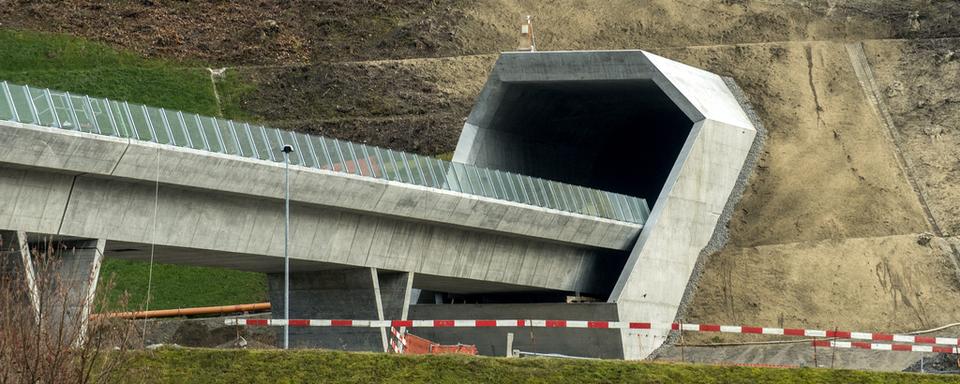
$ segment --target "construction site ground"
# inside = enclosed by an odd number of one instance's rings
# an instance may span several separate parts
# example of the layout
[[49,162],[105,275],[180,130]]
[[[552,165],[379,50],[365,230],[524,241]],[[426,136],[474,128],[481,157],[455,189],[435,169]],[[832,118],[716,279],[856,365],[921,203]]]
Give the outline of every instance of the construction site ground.
[[[254,3],[146,1],[91,2],[74,0],[62,2],[11,2],[0,4],[0,28],[67,33],[150,58],[129,63],[143,73],[156,73],[153,59],[166,63],[162,70],[188,74],[196,94],[192,109],[433,156],[453,150],[463,122],[499,51],[513,49],[520,15],[534,14],[539,49],[642,49],[736,79],[767,130],[766,145],[729,226],[730,240],[722,251],[709,256],[681,316],[684,322],[894,332],[925,329],[959,321],[960,287],[960,63],[960,3],[953,1],[766,1],[734,0],[712,1],[650,0],[639,6],[630,1],[457,1],[444,3],[422,0],[308,1]],[[684,354],[702,361],[740,361],[790,365],[811,364],[809,345],[685,348]],[[834,364],[853,368],[902,369],[919,359],[918,354],[839,350]],[[683,338],[689,344],[758,341],[756,337],[694,333]],[[115,76],[107,64],[93,63],[67,72]],[[28,76],[0,67],[0,73],[43,81],[56,72]],[[670,347],[660,353],[662,359],[677,360],[678,348]],[[157,106],[178,107],[179,100],[156,100]],[[204,67],[227,69],[211,79]],[[50,61],[72,52],[54,49]],[[177,87],[171,85],[147,89],[154,92]],[[956,336],[956,328],[941,333]]]

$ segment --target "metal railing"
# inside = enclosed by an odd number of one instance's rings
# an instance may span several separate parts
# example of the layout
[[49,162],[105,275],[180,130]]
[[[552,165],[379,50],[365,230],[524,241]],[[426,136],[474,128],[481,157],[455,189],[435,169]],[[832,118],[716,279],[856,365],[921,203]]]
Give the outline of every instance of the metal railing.
[[650,213],[645,199],[501,171],[319,136],[270,128],[259,125],[106,99],[10,84],[5,81],[0,84],[0,119],[24,123],[171,145],[276,162],[283,162],[282,146],[286,144],[292,145],[291,164],[429,187],[626,222],[643,224]]

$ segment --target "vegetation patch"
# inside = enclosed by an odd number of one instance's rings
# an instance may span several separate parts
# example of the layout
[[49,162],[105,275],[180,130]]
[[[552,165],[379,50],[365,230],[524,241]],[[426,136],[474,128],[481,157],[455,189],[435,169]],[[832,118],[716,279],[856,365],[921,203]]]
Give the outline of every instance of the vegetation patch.
[[[199,267],[154,263],[153,270],[150,309],[165,309],[250,303],[266,301],[266,279],[265,274],[216,268]],[[149,265],[145,262],[114,259],[106,258],[102,267],[101,274],[104,282],[112,280],[115,285],[109,292],[110,297],[108,303],[117,304],[125,293],[129,295],[128,302],[131,309],[140,309],[145,303],[149,270]]]
[[248,108],[242,104],[244,99],[257,93],[258,87],[248,80],[236,69],[227,69],[217,79],[217,87],[219,94],[222,114],[224,118],[252,122],[262,120],[257,114],[249,112]]
[[83,70],[58,71],[52,70],[9,72],[0,71],[0,80],[40,88],[48,88],[97,97],[125,101],[214,116],[218,114],[217,104],[213,92],[213,87],[206,69],[198,68],[161,68],[120,67]]
[[[58,34],[4,30],[0,29],[0,45],[4,54],[0,56],[0,80],[43,88],[51,88],[94,97],[101,97],[209,115],[217,115],[219,110],[208,70],[195,64],[155,59],[147,59],[133,53],[116,50],[106,45]],[[266,280],[263,274],[221,269],[155,264],[150,307],[160,309],[258,302],[266,300]],[[115,286],[110,291],[109,303],[116,304],[124,291],[130,295],[128,305],[134,309],[141,307],[146,297],[148,274],[148,263],[110,259],[108,254],[101,271],[105,282],[113,275]],[[242,85],[231,82],[231,87],[242,89]]]
[[805,368],[789,369],[594,360],[539,359],[535,358],[513,359],[448,355],[436,356],[402,356],[383,354],[298,350],[291,351],[259,350],[162,349],[154,352],[142,352],[133,358],[132,376],[147,383],[288,383],[311,382],[372,383],[546,383],[802,383],[843,382],[870,383],[939,383],[956,382],[954,377],[899,373],[889,373]]
[[158,67],[170,64],[160,60],[147,60],[135,54],[116,50],[104,44],[60,34],[46,33],[0,29],[0,47],[3,47],[4,54],[0,56],[0,70],[11,71],[55,70],[59,71],[113,67],[140,66]]

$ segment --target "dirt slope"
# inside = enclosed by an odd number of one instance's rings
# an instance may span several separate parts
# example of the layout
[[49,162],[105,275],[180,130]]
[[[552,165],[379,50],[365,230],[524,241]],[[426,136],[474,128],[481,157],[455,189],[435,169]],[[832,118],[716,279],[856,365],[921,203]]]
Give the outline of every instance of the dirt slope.
[[855,74],[843,43],[772,43],[756,45],[657,50],[664,56],[735,78],[757,110],[768,131],[767,144],[741,203],[731,222],[731,246],[746,246],[838,238],[878,236],[928,231],[918,201],[897,165],[891,142],[869,104]]
[[236,81],[251,85],[255,90],[225,95],[237,104],[237,108],[272,126],[295,129],[379,146],[431,155],[453,151],[461,127],[495,60],[496,54],[435,59],[418,59],[320,64],[297,67],[247,68],[232,68],[227,71]]
[[515,48],[518,21],[523,14],[535,15],[540,47],[549,50],[686,46],[779,41],[840,39],[853,40],[884,38],[957,36],[960,26],[957,20],[960,4],[951,0],[817,0],[800,2],[791,0],[562,0],[544,1],[522,0],[443,1],[433,0],[265,0],[254,2],[151,0],[123,0],[107,2],[88,0],[9,0],[0,2],[0,22],[5,27],[64,32],[87,37],[154,56],[194,59],[221,64],[285,64],[335,61],[454,56],[491,53]]
[[909,163],[940,230],[947,235],[960,235],[960,90],[960,39],[936,39],[893,42],[889,43],[869,42],[865,43],[865,50],[897,132],[900,147]]

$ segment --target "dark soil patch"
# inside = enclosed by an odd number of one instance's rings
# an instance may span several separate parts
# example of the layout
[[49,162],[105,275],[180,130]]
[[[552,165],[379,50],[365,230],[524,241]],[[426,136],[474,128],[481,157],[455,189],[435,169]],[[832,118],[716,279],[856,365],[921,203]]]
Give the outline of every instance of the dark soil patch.
[[147,55],[204,61],[218,65],[263,64],[299,64],[337,61],[454,56],[511,50],[516,47],[521,15],[533,14],[541,50],[640,48],[747,43],[794,40],[851,40],[885,38],[919,38],[960,36],[960,4],[955,1],[906,0],[794,1],[790,0],[755,2],[741,1],[706,2],[686,0],[650,0],[639,6],[633,0],[601,0],[545,2],[510,0],[475,2],[463,0],[288,0],[234,1],[120,0],[107,2],[88,0],[11,0],[0,2],[0,21],[3,27],[67,33],[97,40]]
[[416,153],[430,156],[453,151],[456,146],[464,121],[460,114],[428,114],[430,115],[399,117],[391,117],[379,119],[359,118],[319,121],[315,120],[274,122],[268,124],[274,127],[316,134],[339,139],[397,150]]

